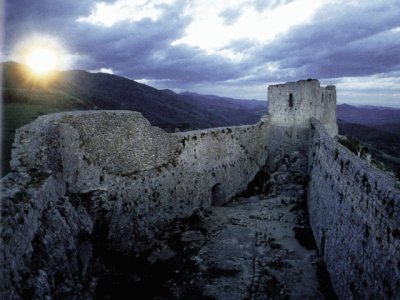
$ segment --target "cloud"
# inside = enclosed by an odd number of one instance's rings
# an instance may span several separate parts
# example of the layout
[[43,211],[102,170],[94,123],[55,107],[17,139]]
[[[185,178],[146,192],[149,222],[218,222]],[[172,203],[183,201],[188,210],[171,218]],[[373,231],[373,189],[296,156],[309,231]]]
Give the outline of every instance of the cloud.
[[377,104],[377,99],[379,99],[379,105],[395,107],[400,108],[400,71],[395,71],[393,72],[377,74],[369,76],[355,77],[345,77],[329,80],[323,80],[322,83],[327,84],[336,84],[338,95],[338,103],[351,103],[360,105],[365,104]]
[[113,70],[110,68],[100,68],[99,72],[109,74],[114,74]]
[[317,12],[315,19],[312,23],[299,26],[291,30],[283,36],[267,46],[258,48],[253,54],[257,58],[259,63],[267,61],[276,63],[280,70],[288,70],[288,79],[295,77],[305,77],[332,78],[344,76],[352,76],[369,75],[397,69],[400,59],[399,48],[400,42],[398,31],[392,29],[398,27],[400,9],[399,5],[394,6],[389,12],[386,7],[387,3],[375,2],[374,5],[370,4],[361,6],[357,3],[353,5],[340,3],[330,5],[329,10],[322,9]]
[[316,11],[322,6],[323,0],[310,1],[306,0],[300,0],[289,2],[278,2],[274,1],[271,3],[266,2],[265,7],[271,6],[274,8],[261,10],[252,5],[252,1],[244,0],[233,0],[228,2],[208,0],[193,1],[185,7],[183,14],[192,18],[192,21],[187,28],[183,37],[173,42],[174,45],[184,44],[197,47],[211,53],[224,55],[223,50],[232,50],[226,47],[236,40],[244,39],[245,38],[257,43],[268,43],[294,26],[311,20]]
[[239,76],[242,71],[239,66],[233,64],[226,58],[208,54],[198,48],[185,45],[176,46],[172,45],[172,41],[183,35],[184,30],[190,22],[190,18],[180,17],[181,9],[177,7],[168,7],[160,17],[155,22],[147,18],[136,22],[121,22],[109,27],[105,26],[100,26],[79,22],[72,25],[73,30],[64,34],[73,41],[74,48],[79,49],[85,53],[91,53],[81,63],[81,68],[92,70],[98,70],[106,65],[113,68],[114,73],[134,79],[138,78],[152,80],[168,80],[177,84],[210,81],[219,81]]
[[[8,58],[12,56],[21,41],[29,39],[35,36],[46,36],[59,41],[66,49],[70,48],[68,42],[74,39],[68,39],[68,33],[74,31],[74,16],[90,9],[92,1],[65,1],[43,0],[22,0],[14,1],[8,0],[5,4],[5,10],[4,43],[2,46],[2,50]],[[77,57],[84,53],[71,53],[72,56]]]
[[[8,0],[5,6],[5,42],[0,51],[6,58],[12,54],[18,42],[35,34],[52,36],[58,39],[76,63],[71,67],[89,70],[111,69],[115,74],[152,83],[157,87],[220,94],[226,96],[236,96],[266,99],[266,84],[312,77],[334,82],[350,93],[351,83],[358,84],[353,90],[361,96],[367,89],[358,85],[365,77],[372,86],[375,79],[378,84],[389,84],[383,78],[388,73],[393,80],[400,76],[396,71],[400,68],[400,3],[396,0],[378,1],[310,0],[237,0],[225,1],[199,0],[157,0],[153,1],[135,0],[84,1],[40,0]],[[388,89],[388,94],[397,95],[394,89]],[[384,94],[384,90],[377,89],[376,95]]]
[[241,15],[241,11],[242,10],[238,9],[227,8],[227,9],[219,13],[219,17],[223,20],[223,25],[230,26],[234,25],[237,21]]
[[125,21],[134,22],[140,21],[147,18],[153,21],[158,20],[165,8],[165,6],[173,4],[177,0],[154,0],[150,1],[144,0],[118,0],[117,2],[111,3],[102,2],[96,3],[89,16],[78,17],[77,22],[86,22],[97,25],[102,25],[108,27],[112,26],[117,23]]

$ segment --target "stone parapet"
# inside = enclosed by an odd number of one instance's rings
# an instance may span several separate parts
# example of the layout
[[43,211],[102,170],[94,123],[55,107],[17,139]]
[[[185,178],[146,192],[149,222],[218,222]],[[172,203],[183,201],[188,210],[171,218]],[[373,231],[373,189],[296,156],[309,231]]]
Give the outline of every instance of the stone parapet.
[[367,162],[361,159],[331,138],[322,124],[317,120],[313,118],[309,144],[309,170],[308,205],[311,227],[321,255],[326,263],[335,290],[340,299],[398,299],[400,288],[400,191],[394,179],[380,171],[368,166]]

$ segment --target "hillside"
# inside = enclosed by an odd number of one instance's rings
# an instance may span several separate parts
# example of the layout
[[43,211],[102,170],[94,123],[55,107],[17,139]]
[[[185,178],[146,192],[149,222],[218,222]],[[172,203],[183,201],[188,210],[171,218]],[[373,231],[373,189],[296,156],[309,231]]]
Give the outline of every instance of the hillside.
[[[3,86],[5,99],[5,103],[44,104],[49,107],[56,107],[63,110],[92,109],[110,109],[139,111],[154,125],[167,128],[175,124],[183,127],[192,129],[231,125],[246,124],[257,121],[259,116],[249,111],[245,105],[220,108],[218,102],[220,98],[216,97],[213,102],[207,108],[183,95],[179,95],[167,90],[160,90],[119,76],[101,73],[91,73],[79,70],[60,72],[55,73],[56,78],[45,85],[26,80],[27,71],[25,66],[15,63],[5,63],[3,67],[4,77]],[[232,111],[236,113],[240,112],[242,117],[238,119],[232,117]],[[257,106],[265,106],[265,102],[258,101]],[[255,108],[253,102],[251,108]]]
[[183,94],[177,94],[170,90],[160,90],[119,76],[101,73],[91,73],[79,70],[55,72],[53,80],[48,82],[40,82],[28,77],[29,72],[26,66],[13,62],[2,63],[3,71],[3,78],[2,87],[4,96],[3,103],[3,147],[2,174],[8,170],[8,162],[10,158],[10,151],[15,129],[30,122],[40,115],[65,111],[97,109],[128,110],[139,111],[153,124],[169,131],[177,129],[186,130],[256,123],[267,108],[265,101],[251,101],[239,100],[237,104],[235,99],[227,100],[221,97],[213,96],[213,99],[201,100],[202,96],[194,97]]
[[253,123],[257,122],[263,114],[268,111],[268,102],[255,100],[246,100],[236,99],[225,97],[221,97],[213,95],[202,95],[197,93],[189,92],[185,92],[180,94],[191,101],[200,105],[204,108],[211,113],[217,113],[225,115],[229,120],[234,120],[240,124],[248,124],[250,119],[252,124]]
[[337,105],[337,111],[339,134],[348,136],[362,142],[368,149],[371,154],[373,159],[383,162],[390,169],[396,174],[400,174],[400,109],[377,107],[372,106],[360,107],[351,106],[346,104]]

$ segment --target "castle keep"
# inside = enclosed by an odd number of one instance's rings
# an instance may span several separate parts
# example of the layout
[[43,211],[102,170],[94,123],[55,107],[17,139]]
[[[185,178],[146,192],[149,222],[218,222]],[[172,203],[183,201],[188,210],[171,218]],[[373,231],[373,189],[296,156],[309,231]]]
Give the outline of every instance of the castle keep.
[[271,123],[275,126],[287,127],[299,131],[310,126],[310,118],[316,118],[324,125],[327,131],[333,138],[338,132],[336,121],[336,90],[334,86],[320,87],[319,80],[311,79],[294,82],[290,82],[285,84],[274,85],[268,86],[269,112],[271,116]]
[[334,137],[338,132],[336,121],[336,90],[334,86],[321,87],[318,80],[311,79],[288,83],[268,86],[268,91],[269,111],[272,129],[269,144],[269,152],[273,156],[280,152],[290,153],[295,150],[299,150],[304,153],[308,151],[308,141],[311,118],[316,118],[323,124],[330,136]]
[[39,287],[61,284],[78,293],[82,288],[81,275],[91,261],[82,257],[82,249],[88,249],[92,235],[101,234],[102,242],[116,254],[141,253],[146,250],[150,241],[159,235],[167,225],[177,218],[187,217],[199,209],[223,204],[244,190],[264,165],[269,164],[271,169],[276,155],[293,151],[303,152],[308,158],[308,170],[304,170],[308,183],[307,200],[311,226],[320,255],[326,263],[335,292],[341,299],[362,298],[398,298],[400,289],[400,191],[396,188],[394,179],[374,169],[335,141],[333,137],[337,134],[336,113],[336,91],[334,86],[320,87],[318,80],[304,80],[268,87],[270,112],[255,125],[218,128],[169,134],[150,124],[140,113],[128,111],[88,111],[52,114],[40,117],[33,122],[17,130],[11,162],[12,172],[2,179],[0,271],[0,299],[19,299],[24,297],[23,286],[29,286],[40,296]]

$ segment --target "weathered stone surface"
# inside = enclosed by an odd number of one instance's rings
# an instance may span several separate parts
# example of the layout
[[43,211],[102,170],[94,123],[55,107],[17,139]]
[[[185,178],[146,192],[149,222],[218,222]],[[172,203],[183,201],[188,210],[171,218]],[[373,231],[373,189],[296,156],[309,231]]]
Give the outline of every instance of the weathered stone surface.
[[[0,299],[32,298],[37,299],[65,298],[78,299],[94,297],[111,278],[98,275],[114,276],[114,265],[121,267],[129,278],[140,285],[138,277],[125,270],[137,256],[147,255],[145,261],[151,265],[166,264],[184,286],[183,290],[199,294],[190,287],[208,276],[205,272],[185,282],[188,273],[181,273],[177,256],[181,247],[190,254],[197,246],[205,250],[188,263],[215,271],[204,289],[210,295],[221,297],[234,297],[245,293],[243,286],[248,286],[253,298],[262,298],[281,290],[285,296],[316,277],[311,267],[299,267],[317,259],[316,253],[304,252],[292,262],[290,252],[300,248],[294,243],[289,243],[283,252],[261,249],[265,232],[274,237],[278,233],[267,226],[280,224],[287,234],[278,238],[294,237],[284,227],[294,219],[286,212],[305,195],[304,185],[309,184],[308,202],[311,224],[321,256],[326,260],[337,294],[343,298],[399,298],[400,259],[399,192],[393,180],[373,169],[333,141],[331,136],[337,132],[335,112],[336,95],[334,87],[321,88],[315,79],[269,87],[272,117],[266,116],[253,125],[168,134],[150,125],[138,112],[106,111],[65,113],[43,116],[17,131],[11,164],[13,171],[1,180]],[[264,291],[265,284],[276,284],[276,274],[263,266],[265,262],[274,266],[291,265],[288,270],[293,288],[281,285],[274,291]],[[185,226],[177,230],[171,225],[200,211],[211,223],[207,227]],[[176,297],[184,297],[175,279],[168,283],[173,290],[165,289]],[[234,278],[239,272],[243,287],[232,281],[220,281],[221,274]],[[235,205],[219,207],[248,188]],[[300,295],[320,295],[315,287],[309,286]],[[303,234],[306,224],[297,224],[294,236]],[[307,161],[303,156],[308,151],[309,179],[304,173]],[[311,139],[309,117],[316,117],[323,122],[312,121]],[[207,212],[211,205],[218,205],[211,217]],[[241,259],[229,260],[230,255],[242,254]],[[220,236],[206,236],[206,229]],[[218,260],[216,269],[212,269],[214,258]],[[223,288],[224,284],[235,285],[232,289]],[[298,274],[290,273],[298,266]],[[256,234],[255,245],[250,243]]]
[[314,119],[312,133],[310,138],[309,159],[309,171],[310,175],[308,201],[310,221],[317,244],[330,272],[335,290],[341,299],[362,299],[366,298],[383,299],[398,299],[400,288],[400,190],[395,187],[395,180],[383,173],[369,166],[367,162],[361,159],[333,140],[318,121]]
[[[12,173],[2,179],[2,226],[0,298],[45,297],[49,290],[52,297],[80,297],[91,293],[94,268],[92,257],[93,243],[101,240],[107,250],[122,255],[140,253],[151,245],[156,235],[163,230],[164,226],[176,218],[188,217],[197,209],[211,206],[213,187],[218,185],[222,192],[219,200],[222,204],[244,189],[267,158],[268,118],[263,119],[256,125],[204,130],[185,133],[169,134],[153,126],[137,112],[96,111],[65,113],[43,116],[17,131],[12,160]],[[174,254],[168,249],[162,249],[153,257],[163,260]]]

